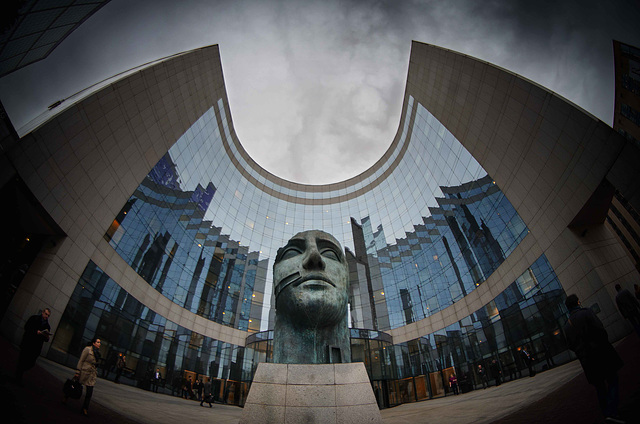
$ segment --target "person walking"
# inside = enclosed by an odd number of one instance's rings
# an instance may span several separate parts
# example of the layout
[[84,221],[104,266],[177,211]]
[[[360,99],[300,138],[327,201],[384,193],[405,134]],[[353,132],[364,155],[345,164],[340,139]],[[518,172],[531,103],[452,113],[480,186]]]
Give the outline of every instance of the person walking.
[[459,393],[458,384],[458,380],[455,374],[451,374],[450,378],[449,376],[449,381],[450,387],[454,395],[458,395]]
[[193,399],[194,397],[192,389],[193,387],[191,379],[191,375],[187,377],[189,378],[184,381],[182,392],[183,390],[183,397],[186,399]]
[[162,379],[161,373],[159,368],[156,368],[156,370],[153,375],[152,380],[152,391],[156,393],[158,392],[158,386],[159,386]]
[[119,353],[118,358],[116,364],[116,376],[114,382],[119,384],[119,380],[126,366],[126,357],[123,353]]
[[49,341],[51,328],[48,321],[51,313],[49,308],[44,308],[41,313],[30,317],[25,324],[23,337],[21,343],[15,378],[16,384],[21,385],[24,372],[34,367],[37,359],[41,352],[43,344]]
[[536,371],[533,367],[533,363],[534,359],[531,355],[529,351],[529,347],[526,345],[522,348],[520,353],[523,361],[528,368],[530,377],[534,377],[536,375]]
[[626,289],[622,289],[621,284],[616,284],[615,288],[617,292],[616,301],[617,306],[622,316],[630,321],[639,337],[640,337],[640,302]]
[[486,370],[481,366],[483,365],[479,364],[477,370],[478,376],[481,381],[483,388],[484,389],[488,388],[489,384],[488,383],[488,378],[486,372]]
[[195,384],[194,382],[193,388],[195,391],[197,398],[198,401],[201,401],[202,399],[203,385],[201,379],[196,379]]
[[619,384],[617,372],[622,368],[623,362],[611,344],[608,340],[608,335],[602,323],[591,309],[582,308],[577,295],[573,294],[567,297],[565,304],[569,312],[569,318],[564,328],[568,346],[577,356],[583,369],[588,382],[595,387],[600,407],[606,422],[619,423],[625,422],[617,418],[619,399]]
[[210,408],[212,407],[212,393],[211,389],[212,387],[211,382],[212,381],[208,380],[203,384],[203,393],[204,391],[200,404],[200,406],[204,406],[203,403],[206,402],[208,403]]
[[86,387],[85,397],[81,413],[87,417],[89,404],[92,397],[93,391],[97,378],[97,366],[101,358],[99,350],[102,341],[98,338],[93,338],[89,344],[84,348],[77,366],[76,375],[82,385]]

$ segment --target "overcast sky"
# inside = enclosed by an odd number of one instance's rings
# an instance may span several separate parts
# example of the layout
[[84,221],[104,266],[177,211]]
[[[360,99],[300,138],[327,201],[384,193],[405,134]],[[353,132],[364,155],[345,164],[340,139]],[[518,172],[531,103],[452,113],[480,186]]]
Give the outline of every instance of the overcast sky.
[[70,35],[47,59],[0,79],[0,97],[17,129],[56,101],[119,72],[163,56],[211,44],[219,44],[225,80],[235,129],[244,147],[261,166],[280,177],[301,183],[322,184],[340,181],[359,174],[378,160],[389,146],[397,130],[412,40],[422,41],[480,58],[526,77],[562,95],[610,125],[613,113],[613,38],[640,47],[640,9],[638,0],[576,1],[505,0],[379,1],[208,1],[112,0]]

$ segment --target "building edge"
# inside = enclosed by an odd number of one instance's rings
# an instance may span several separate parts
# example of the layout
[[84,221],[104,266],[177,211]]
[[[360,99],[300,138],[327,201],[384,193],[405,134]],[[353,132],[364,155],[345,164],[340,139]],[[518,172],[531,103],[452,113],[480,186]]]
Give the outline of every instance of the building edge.
[[[640,153],[607,126],[561,97],[514,74],[477,59],[423,43],[413,42],[403,106],[403,111],[410,95],[426,107],[471,153],[499,185],[532,232],[482,286],[453,305],[421,321],[390,331],[396,344],[446,327],[477,310],[502,291],[542,254],[547,256],[566,292],[578,294],[585,305],[598,304],[603,322],[615,340],[630,330],[615,309],[613,284],[637,279],[639,275],[609,230],[600,224],[572,225],[575,217],[584,208],[604,179],[610,181],[631,203],[638,204],[638,171],[631,165]],[[47,305],[52,311],[51,325],[55,328],[86,265],[91,259],[141,303],[180,325],[204,335],[241,346],[249,333],[214,323],[176,305],[149,286],[117,254],[102,236],[140,181],[175,142],[220,97],[227,101],[218,46],[211,46],[161,62],[114,83],[79,102],[20,140],[8,154],[17,172],[57,224],[68,234],[56,243],[44,247],[27,273],[3,318],[0,330],[11,342],[19,343],[25,319]]]
[[594,306],[613,340],[617,340],[629,332],[631,327],[622,318],[615,305],[615,283],[626,285],[639,279],[638,273],[611,231],[604,224],[606,212],[590,222],[576,222],[575,218],[584,209],[607,200],[594,197],[600,186],[610,182],[636,209],[640,204],[640,171],[632,164],[640,158],[640,150],[604,123],[562,97],[520,76],[483,61],[431,45],[413,41],[406,89],[422,104],[460,141],[495,180],[530,230],[527,239],[534,238],[527,247],[523,244],[488,278],[487,283],[463,300],[472,301],[482,300],[462,314],[444,310],[441,315],[450,317],[441,328],[474,311],[500,292],[496,289],[512,281],[542,253],[548,258],[566,293],[576,293],[585,305]]

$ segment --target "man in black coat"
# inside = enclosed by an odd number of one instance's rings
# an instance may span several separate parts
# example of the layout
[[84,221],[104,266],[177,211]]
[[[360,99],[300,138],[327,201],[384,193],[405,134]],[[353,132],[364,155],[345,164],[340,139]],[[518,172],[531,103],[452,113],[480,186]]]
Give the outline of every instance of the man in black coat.
[[204,391],[203,395],[201,399],[200,406],[204,406],[203,403],[205,402],[209,403],[209,406],[211,409],[212,405],[212,394],[211,387],[212,389],[211,380],[207,380],[203,385],[203,389]]
[[534,359],[531,354],[527,345],[526,345],[524,346],[523,346],[520,352],[521,357],[523,361],[528,368],[530,377],[534,377],[536,374],[536,372],[533,366],[533,363]]
[[202,400],[203,384],[201,380],[200,379],[196,379],[195,384],[194,382],[193,388],[197,394],[197,400],[200,401]]
[[488,388],[489,387],[487,373],[486,375],[486,371],[481,364],[479,364],[477,370],[478,376],[481,382],[484,389]]
[[158,388],[162,380],[162,376],[159,368],[156,368],[156,370],[153,375],[151,383],[152,387],[152,391],[156,393],[158,392]]
[[20,348],[20,352],[16,372],[16,383],[21,385],[23,373],[34,366],[42,348],[44,342],[48,342],[51,328],[48,322],[48,319],[51,313],[49,308],[45,308],[40,315],[31,316],[27,321],[24,328],[24,333]]
[[567,297],[565,304],[569,310],[569,319],[564,328],[569,348],[576,353],[589,383],[595,386],[601,410],[607,422],[624,422],[617,419],[619,396],[619,386],[617,372],[623,365],[622,360],[608,340],[608,335],[601,322],[592,310],[586,308],[582,308],[576,294]]

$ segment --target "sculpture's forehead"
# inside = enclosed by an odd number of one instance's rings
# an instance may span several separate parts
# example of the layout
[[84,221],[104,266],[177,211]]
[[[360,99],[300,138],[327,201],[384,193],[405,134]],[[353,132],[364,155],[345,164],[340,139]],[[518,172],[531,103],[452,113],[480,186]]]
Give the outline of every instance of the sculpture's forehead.
[[297,240],[324,240],[329,241],[333,243],[337,246],[341,248],[340,242],[332,235],[321,230],[308,230],[296,234],[288,241]]

